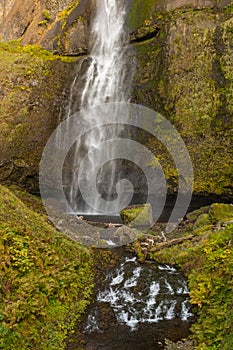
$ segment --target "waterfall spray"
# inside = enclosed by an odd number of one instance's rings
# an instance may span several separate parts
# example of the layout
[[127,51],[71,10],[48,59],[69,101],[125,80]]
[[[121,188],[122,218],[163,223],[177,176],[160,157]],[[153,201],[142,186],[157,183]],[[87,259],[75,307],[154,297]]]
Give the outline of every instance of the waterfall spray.
[[[130,86],[133,74],[133,69],[129,69],[129,56],[128,37],[126,29],[126,23],[127,13],[125,1],[121,0],[97,0],[96,5],[96,12],[93,21],[90,36],[90,43],[91,47],[90,56],[90,63],[85,74],[84,80],[84,84],[80,98],[80,108],[82,118],[91,129],[93,118],[101,121],[101,115],[93,115],[86,110],[90,107],[111,102],[129,102],[130,98]],[[86,213],[95,213],[99,211],[98,199],[105,193],[105,200],[110,200],[115,191],[114,189],[119,175],[116,162],[112,161],[108,162],[107,168],[100,170],[96,181],[99,197],[93,197],[92,202],[92,207],[88,206],[82,199],[78,184],[78,177],[85,177],[89,183],[93,181],[94,171],[98,162],[97,157],[90,152],[93,149],[98,149],[99,144],[109,138],[113,138],[118,136],[122,127],[116,124],[110,128],[104,127],[99,127],[92,130],[85,136],[81,143],[76,143],[73,160],[73,171],[69,197],[72,208],[76,211]],[[86,153],[88,156],[88,166],[80,176],[79,170],[80,162]],[[114,159],[114,148],[108,149],[108,159]],[[108,213],[106,207],[105,214]],[[109,113],[113,113],[112,109]]]

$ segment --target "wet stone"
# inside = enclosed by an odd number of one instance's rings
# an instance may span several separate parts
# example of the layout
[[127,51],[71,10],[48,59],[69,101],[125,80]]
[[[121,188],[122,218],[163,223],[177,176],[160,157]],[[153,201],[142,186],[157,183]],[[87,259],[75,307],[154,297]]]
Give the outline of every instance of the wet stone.
[[185,278],[179,270],[172,266],[166,265],[159,265],[153,264],[149,265],[139,263],[136,257],[127,253],[115,266],[110,268],[105,271],[101,284],[97,286],[95,301],[88,309],[83,325],[82,333],[83,333],[82,339],[86,342],[84,349],[93,350],[101,349],[112,350],[117,349],[127,350],[164,349],[165,339],[169,339],[176,342],[188,336],[191,323],[193,322],[194,318],[189,300],[189,292],[187,282]]

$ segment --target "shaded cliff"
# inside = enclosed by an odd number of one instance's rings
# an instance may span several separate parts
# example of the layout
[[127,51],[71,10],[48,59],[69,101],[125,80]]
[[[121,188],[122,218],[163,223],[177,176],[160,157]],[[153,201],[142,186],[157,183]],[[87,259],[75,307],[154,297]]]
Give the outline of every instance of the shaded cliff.
[[[159,112],[173,123],[183,138],[190,153],[194,168],[195,178],[195,194],[214,194],[232,197],[233,169],[232,145],[233,89],[232,85],[233,47],[233,8],[232,1],[202,0],[134,0],[130,2],[129,24],[131,35],[131,43],[137,58],[137,66],[134,84],[132,102],[147,106]],[[1,80],[2,117],[3,123],[1,141],[3,152],[1,159],[1,181],[19,182],[34,192],[38,187],[37,177],[39,161],[44,144],[56,124],[60,109],[65,107],[69,93],[69,89],[77,64],[65,63],[51,58],[41,59],[39,51],[33,53],[26,47],[21,53],[19,48],[17,53],[1,45],[1,63],[4,68]],[[20,39],[22,44],[38,44],[52,52],[64,55],[84,55],[88,53],[89,25],[93,7],[93,0],[70,1],[66,0],[60,1],[38,0],[29,2],[5,0],[5,9],[0,5],[1,24],[0,31],[3,40]],[[170,192],[175,192],[177,187],[177,174],[171,158],[164,148],[155,140],[148,138],[147,147],[154,151],[162,166],[167,178]],[[34,73],[27,74],[31,69],[32,64]],[[40,68],[36,69],[38,61]]]
[[[233,5],[231,1],[142,1],[133,1],[130,18],[130,24],[134,32],[132,36],[137,56],[138,65],[134,84],[133,99],[136,103],[145,105],[159,112],[173,123],[183,138],[189,151],[193,163],[195,178],[194,193],[209,193],[233,195],[232,183],[233,177],[232,129],[233,115],[232,95],[233,89],[233,77],[232,73],[233,59]],[[176,187],[177,175],[169,156],[155,140],[149,140],[148,145],[154,152],[160,161],[167,176],[171,191]]]
[[40,159],[45,145],[48,139],[58,122],[59,115],[65,110],[69,96],[69,92],[71,80],[75,72],[75,63],[69,63],[61,60],[35,46],[29,46],[22,48],[17,41],[8,44],[0,43],[0,58],[1,66],[0,77],[1,81],[0,96],[0,147],[1,151],[0,160],[0,182],[7,184],[16,183],[26,188],[31,192],[37,193],[39,191],[38,186],[38,176]]

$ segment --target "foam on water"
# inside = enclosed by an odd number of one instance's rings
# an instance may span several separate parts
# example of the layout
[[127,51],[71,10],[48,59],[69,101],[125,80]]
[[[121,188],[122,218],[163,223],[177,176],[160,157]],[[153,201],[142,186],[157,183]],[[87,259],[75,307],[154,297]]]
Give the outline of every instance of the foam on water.
[[[111,307],[115,315],[118,322],[127,325],[133,331],[137,330],[138,326],[142,323],[156,323],[163,320],[171,320],[175,318],[179,318],[183,321],[187,321],[193,316],[189,302],[188,295],[189,294],[187,284],[182,274],[176,269],[170,266],[165,266],[161,269],[149,269],[140,265],[135,258],[127,258],[120,264],[119,268],[108,274],[105,281],[105,287],[97,294],[97,303],[107,302]],[[89,332],[98,326],[91,318],[90,320],[92,325],[85,330]]]

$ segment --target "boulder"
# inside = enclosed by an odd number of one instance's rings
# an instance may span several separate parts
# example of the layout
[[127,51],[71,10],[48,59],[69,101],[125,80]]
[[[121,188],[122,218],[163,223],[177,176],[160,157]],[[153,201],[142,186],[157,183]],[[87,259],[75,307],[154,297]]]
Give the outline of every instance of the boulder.
[[137,233],[131,228],[127,226],[124,225],[120,227],[113,233],[111,239],[115,244],[120,245],[125,245],[132,242],[136,239],[137,239]]
[[151,227],[153,224],[153,218],[152,209],[150,204],[145,204],[141,205],[136,205],[130,206],[124,209],[120,212],[120,215],[124,223],[130,226],[135,227]]
[[216,223],[223,223],[232,221],[233,223],[233,204],[228,204],[214,203],[216,204],[212,204],[210,208],[210,216],[213,222]]

